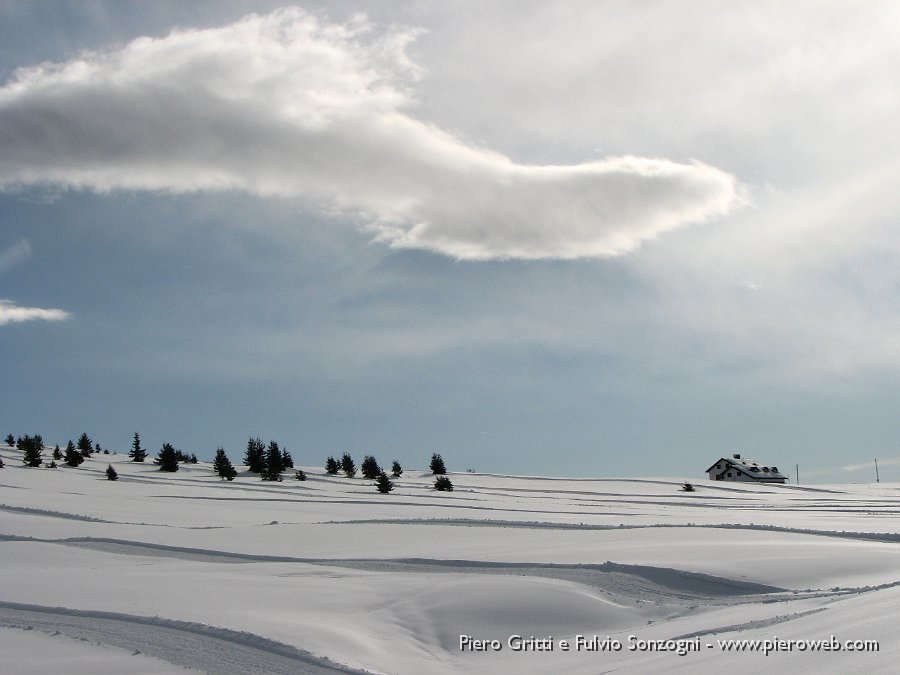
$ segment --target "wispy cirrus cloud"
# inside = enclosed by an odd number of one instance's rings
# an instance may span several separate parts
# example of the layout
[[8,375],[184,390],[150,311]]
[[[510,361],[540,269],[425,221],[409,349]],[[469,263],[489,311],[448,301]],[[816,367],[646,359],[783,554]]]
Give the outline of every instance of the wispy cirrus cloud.
[[10,324],[36,320],[55,321],[59,321],[64,320],[70,317],[69,313],[60,309],[48,309],[32,307],[21,307],[8,300],[0,299],[0,326]]
[[182,192],[235,189],[262,196],[299,197],[352,216],[390,246],[426,250],[467,260],[604,257],[625,253],[670,230],[726,214],[737,202],[735,177],[700,162],[682,163],[660,158],[620,157],[567,166],[522,165],[501,154],[469,143],[410,114],[415,102],[411,89],[421,73],[405,54],[405,46],[418,35],[415,30],[380,31],[361,19],[339,26],[297,9],[285,9],[263,16],[252,15],[222,28],[177,31],[161,39],[140,38],[115,51],[87,54],[63,64],[44,64],[19,71],[0,92],[0,187],[52,184],[99,191],[128,189]]
[[[0,299],[0,326],[9,324],[35,320],[57,321],[66,319],[70,317],[69,313],[60,309],[47,309],[31,307],[22,307],[9,300]],[[4,272],[23,261],[31,255],[31,247],[27,239],[21,239],[0,252],[0,273]]]

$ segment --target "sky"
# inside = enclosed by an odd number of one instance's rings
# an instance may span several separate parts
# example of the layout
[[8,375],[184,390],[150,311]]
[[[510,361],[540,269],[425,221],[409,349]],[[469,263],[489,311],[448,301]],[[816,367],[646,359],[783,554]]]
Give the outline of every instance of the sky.
[[152,452],[166,442],[209,459],[220,446],[240,460],[249,436],[275,440],[308,466],[344,452],[423,469],[436,451],[452,470],[543,475],[700,477],[717,458],[739,452],[810,482],[870,481],[878,458],[881,479],[900,481],[900,204],[895,190],[900,172],[900,8],[893,2],[371,2],[36,2],[0,3],[0,431],[63,443],[85,431],[105,448],[127,451],[136,430]]

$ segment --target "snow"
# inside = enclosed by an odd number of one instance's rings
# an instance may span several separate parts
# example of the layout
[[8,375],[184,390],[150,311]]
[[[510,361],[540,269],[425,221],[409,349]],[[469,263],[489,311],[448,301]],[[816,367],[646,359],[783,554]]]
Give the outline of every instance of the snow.
[[[801,672],[891,672],[900,653],[894,629],[900,616],[900,484],[818,486],[726,484],[691,478],[696,492],[680,491],[685,478],[607,479],[521,477],[465,473],[451,474],[454,492],[436,492],[429,473],[407,470],[389,495],[378,494],[371,480],[326,476],[321,468],[305,467],[309,480],[266,483],[244,470],[234,482],[219,481],[208,464],[184,465],[173,475],[117,455],[96,455],[77,468],[27,468],[13,448],[2,447],[0,476],[0,644],[4,673],[167,673],[195,669],[206,672],[544,673],[755,672],[764,667]],[[798,640],[768,654],[724,651],[719,639]],[[813,651],[802,641],[829,640],[878,640],[878,652]],[[675,637],[700,646],[686,655],[652,649]],[[105,480],[108,462],[118,470],[118,481]],[[599,649],[619,640],[620,650]]]

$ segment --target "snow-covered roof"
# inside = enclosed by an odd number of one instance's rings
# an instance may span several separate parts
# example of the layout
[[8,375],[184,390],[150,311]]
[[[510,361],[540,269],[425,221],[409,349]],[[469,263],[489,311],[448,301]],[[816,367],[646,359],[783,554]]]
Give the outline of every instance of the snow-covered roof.
[[729,468],[736,469],[749,476],[755,479],[763,480],[768,479],[783,479],[787,480],[787,476],[781,473],[776,466],[761,464],[753,460],[737,454],[730,458],[722,457],[712,464],[706,471],[707,473],[714,470],[719,463],[725,463],[724,470]]

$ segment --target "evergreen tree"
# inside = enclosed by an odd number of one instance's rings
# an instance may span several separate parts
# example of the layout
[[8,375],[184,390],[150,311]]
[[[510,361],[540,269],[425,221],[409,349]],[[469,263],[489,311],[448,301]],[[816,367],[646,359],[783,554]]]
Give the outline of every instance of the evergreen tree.
[[366,479],[374,479],[378,477],[380,473],[383,473],[381,468],[374,457],[369,455],[366,455],[360,466],[361,472]]
[[189,454],[184,452],[179,449],[175,450],[177,460],[182,463],[189,463],[196,464],[198,460],[194,453]]
[[440,454],[434,453],[431,459],[430,467],[434,475],[441,475],[446,474],[446,470],[444,462]]
[[340,470],[340,464],[333,456],[329,456],[326,461],[326,473],[329,475],[336,475]]
[[434,484],[434,488],[439,491],[453,491],[453,487],[452,483],[449,478],[444,475],[439,475],[436,479]]
[[0,457],[0,468],[2,468],[4,467],[4,463],[3,462],[2,457]]
[[349,453],[343,453],[341,461],[341,469],[345,474],[349,478],[353,478],[356,473],[356,469],[354,461]]
[[113,481],[117,480],[118,475],[115,469],[114,469],[110,463],[105,473],[108,480]]
[[377,474],[376,481],[377,490],[381,493],[386,494],[393,490],[394,484],[383,471],[382,471]]
[[295,475],[295,479],[300,481],[304,481],[308,478],[307,477],[306,473],[301,469],[297,469]]
[[402,475],[403,471],[401,466],[397,460],[394,460],[392,464],[392,472],[393,476],[398,478]]
[[249,471],[256,473],[264,473],[266,470],[266,457],[265,446],[259,438],[249,438],[244,460],[244,464],[248,466]]
[[161,471],[174,472],[178,470],[178,457],[176,451],[172,445],[168,443],[164,443],[159,453],[156,461],[159,466]]
[[77,442],[77,448],[81,453],[84,458],[89,458],[92,454],[92,441],[85,432],[79,438]]
[[14,447],[15,443],[15,438],[12,434],[8,434],[5,440],[6,444],[11,447]]
[[266,466],[262,476],[264,480],[275,481],[282,481],[281,474],[284,470],[283,460],[280,448],[274,440],[270,441],[266,455]]
[[287,449],[282,449],[282,463],[285,469],[290,469],[294,468],[294,463],[291,455]]
[[76,448],[72,441],[69,439],[64,456],[64,460],[67,465],[74,467],[79,466],[84,460],[83,456]]
[[236,477],[237,473],[230,460],[227,456],[223,448],[218,448],[214,459],[213,466],[214,469],[221,478],[231,481]]
[[62,460],[63,456],[61,451],[59,445],[57,444],[54,449],[52,456],[53,460]]
[[145,449],[140,446],[140,437],[137,431],[135,432],[132,444],[132,448],[128,453],[133,462],[142,462],[146,459],[147,453]]
[[24,437],[20,437],[16,443],[16,447],[23,452],[23,463],[30,467],[40,467],[42,463],[42,456],[43,446],[42,437],[39,435],[31,436],[27,435]]

